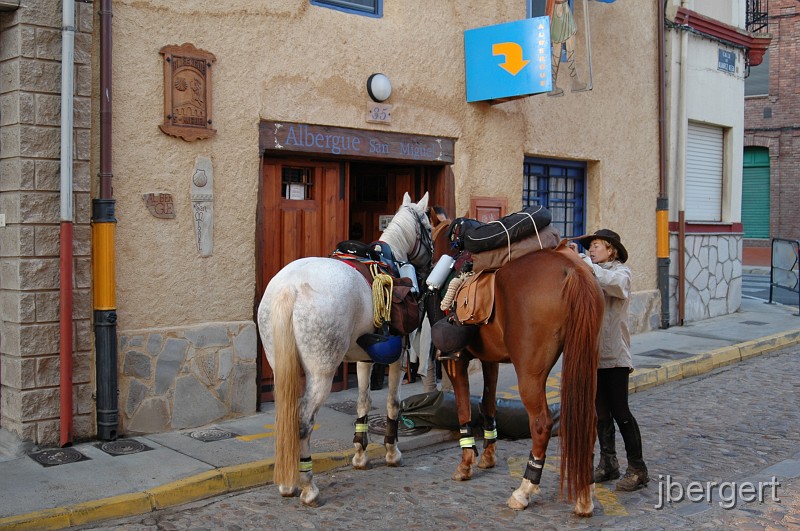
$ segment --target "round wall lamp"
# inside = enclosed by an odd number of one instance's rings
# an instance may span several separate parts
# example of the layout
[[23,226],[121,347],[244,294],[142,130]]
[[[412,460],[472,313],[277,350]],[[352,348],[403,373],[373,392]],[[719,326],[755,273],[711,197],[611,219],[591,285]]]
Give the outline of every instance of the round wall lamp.
[[389,98],[391,94],[391,84],[389,78],[385,75],[381,73],[375,73],[370,75],[367,81],[367,88],[369,96],[376,102],[382,102]]

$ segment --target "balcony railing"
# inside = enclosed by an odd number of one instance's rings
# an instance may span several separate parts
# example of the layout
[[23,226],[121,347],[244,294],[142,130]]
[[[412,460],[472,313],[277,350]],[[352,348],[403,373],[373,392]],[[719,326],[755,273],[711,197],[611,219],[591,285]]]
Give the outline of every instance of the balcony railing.
[[751,33],[768,33],[768,0],[747,0],[746,23],[746,30]]

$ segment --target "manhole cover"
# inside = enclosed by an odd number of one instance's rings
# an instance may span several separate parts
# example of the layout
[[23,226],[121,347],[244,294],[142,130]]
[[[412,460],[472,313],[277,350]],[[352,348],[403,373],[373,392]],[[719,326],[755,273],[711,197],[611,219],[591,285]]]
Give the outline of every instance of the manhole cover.
[[[346,401],[328,405],[329,408],[337,411],[343,413],[351,415],[357,415],[357,401],[353,400]],[[371,410],[375,410],[375,407],[371,407]]]
[[748,325],[759,326],[763,326],[769,324],[765,322],[755,321],[743,321],[742,324]]
[[64,448],[60,449],[55,449],[45,450],[30,454],[30,457],[43,466],[48,467],[88,460],[90,459],[73,448]]
[[[374,416],[368,416],[368,420],[367,420],[369,432],[378,435],[386,435],[386,417],[376,415]],[[420,435],[428,432],[431,428],[427,426],[425,427],[407,427],[401,419],[398,425],[398,437],[411,437]]]
[[139,453],[143,451],[151,450],[153,449],[138,441],[131,439],[124,439],[120,440],[97,444],[96,447],[105,452],[113,456],[127,455]]
[[204,442],[211,442],[233,438],[237,436],[237,434],[224,430],[215,428],[209,429],[197,430],[193,432],[187,433],[188,436],[194,439]]

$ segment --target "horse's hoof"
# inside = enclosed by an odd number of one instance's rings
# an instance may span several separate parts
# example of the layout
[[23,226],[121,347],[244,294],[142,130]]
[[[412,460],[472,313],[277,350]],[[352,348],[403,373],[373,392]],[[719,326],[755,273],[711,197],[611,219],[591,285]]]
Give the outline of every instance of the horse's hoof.
[[369,464],[367,463],[362,463],[364,464],[358,463],[360,464],[353,463],[353,469],[358,470],[368,470],[369,468]]
[[580,512],[576,510],[575,512],[574,510],[574,514],[579,517],[586,517],[586,518],[594,516],[593,515],[593,510],[589,512]]
[[513,495],[508,499],[507,503],[508,507],[514,510],[519,511],[526,509],[529,503],[524,503],[518,499]]
[[489,458],[484,454],[483,454],[479,463],[478,467],[482,469],[488,469],[496,467],[496,461],[493,457]]
[[280,485],[279,490],[281,496],[286,497],[297,497],[300,492],[299,488],[295,487],[289,487]]
[[452,479],[456,481],[466,481],[471,480],[472,476],[472,471],[468,467],[465,471],[463,467],[459,466],[452,476]]
[[306,506],[312,508],[317,508],[323,506],[325,502],[324,501],[321,497],[317,497],[313,499],[308,501],[306,501],[301,498],[302,504]]
[[388,461],[386,463],[388,467],[402,467],[403,465],[403,460],[401,459],[397,460],[392,462]]
[[300,499],[303,504],[310,507],[320,507],[323,503],[319,497],[319,491],[315,484],[311,484],[310,486],[306,486],[303,490],[300,496]]

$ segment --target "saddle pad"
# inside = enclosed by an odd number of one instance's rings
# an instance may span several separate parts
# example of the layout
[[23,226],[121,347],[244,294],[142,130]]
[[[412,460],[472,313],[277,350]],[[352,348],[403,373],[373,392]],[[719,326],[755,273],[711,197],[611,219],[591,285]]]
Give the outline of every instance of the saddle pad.
[[487,269],[474,274],[470,277],[460,286],[455,298],[456,304],[455,311],[458,322],[463,325],[479,325],[487,323],[490,319],[493,313],[495,290],[495,278],[496,270]]

